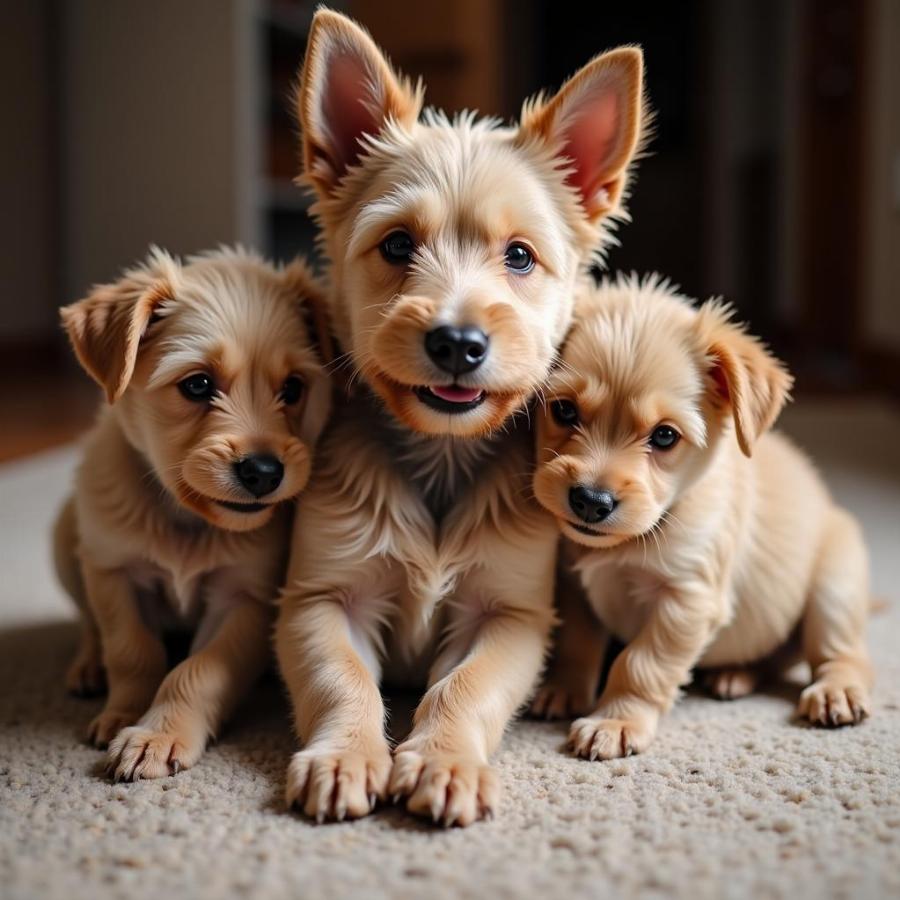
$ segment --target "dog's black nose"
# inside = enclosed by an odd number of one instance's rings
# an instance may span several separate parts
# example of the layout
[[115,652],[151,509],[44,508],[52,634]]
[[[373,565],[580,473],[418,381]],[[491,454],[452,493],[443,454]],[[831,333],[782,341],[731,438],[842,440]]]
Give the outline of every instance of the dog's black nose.
[[278,459],[270,455],[255,454],[245,457],[234,464],[235,471],[240,484],[257,498],[262,497],[275,491],[282,482],[284,474],[284,466]]
[[439,368],[453,375],[460,375],[473,371],[484,361],[488,352],[489,338],[482,330],[474,326],[455,327],[447,325],[434,329],[425,335],[425,348],[430,358]]
[[597,490],[580,485],[571,488],[569,492],[569,504],[573,512],[583,521],[591,524],[604,521],[611,514],[618,504],[617,500],[609,490]]

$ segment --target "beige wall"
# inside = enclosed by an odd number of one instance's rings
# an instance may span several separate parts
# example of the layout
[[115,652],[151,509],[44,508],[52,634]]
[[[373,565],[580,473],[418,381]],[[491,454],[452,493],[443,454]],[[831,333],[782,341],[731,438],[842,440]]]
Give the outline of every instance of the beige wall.
[[52,94],[53,36],[49,2],[0,3],[0,33],[16,37],[4,42],[0,60],[0,109],[4,110],[0,141],[0,323],[0,341],[30,341],[54,334],[57,274],[55,263],[56,226],[55,205],[56,161],[53,149],[53,101]]
[[250,75],[242,68],[244,20],[252,6],[245,0],[83,0],[62,4],[63,110],[65,291],[74,299],[94,281],[112,278],[121,267],[144,255],[151,242],[182,254],[245,238],[244,192],[252,188],[243,154],[252,125],[243,120],[239,101],[250,89]]
[[867,251],[865,259],[866,305],[864,321],[864,334],[867,341],[878,347],[900,352],[900,4],[894,0],[871,0],[868,48],[868,99],[871,115],[867,144],[868,212],[864,240]]

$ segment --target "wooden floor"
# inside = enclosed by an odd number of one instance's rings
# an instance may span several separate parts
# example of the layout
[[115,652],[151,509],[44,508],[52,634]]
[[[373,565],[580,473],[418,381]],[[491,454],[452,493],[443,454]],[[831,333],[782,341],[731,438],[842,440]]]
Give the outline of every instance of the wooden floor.
[[0,378],[0,463],[20,458],[73,441],[90,426],[101,399],[98,389],[77,371],[54,372],[35,367],[37,372],[20,372],[12,376]]

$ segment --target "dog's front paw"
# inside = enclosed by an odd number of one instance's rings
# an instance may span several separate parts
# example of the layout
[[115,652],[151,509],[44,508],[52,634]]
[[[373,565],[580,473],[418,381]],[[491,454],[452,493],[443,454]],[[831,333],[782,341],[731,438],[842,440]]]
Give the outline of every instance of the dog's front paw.
[[332,751],[316,748],[295,753],[288,768],[286,790],[286,801],[289,808],[299,809],[319,823],[329,820],[341,821],[347,818],[359,818],[371,813],[378,800],[384,800],[391,769],[390,749],[383,739],[380,744],[367,750],[340,750]]
[[432,752],[420,752],[400,746],[396,749],[389,790],[396,803],[405,796],[407,809],[412,813],[430,818],[435,824],[467,826],[480,819],[492,819],[499,801],[499,785],[495,771],[479,760],[460,755]]
[[140,715],[132,711],[107,708],[92,720],[88,728],[87,735],[87,740],[99,749],[106,749],[110,743],[119,733],[122,729],[134,724]]
[[607,760],[629,756],[644,751],[652,741],[654,730],[639,719],[605,718],[592,716],[575,720],[571,727],[568,740],[569,746],[576,755],[591,760]]
[[798,716],[818,725],[830,727],[858,724],[870,714],[870,702],[868,690],[862,684],[846,684],[840,679],[827,676],[808,686],[801,694],[797,710]]
[[583,677],[569,677],[561,675],[550,675],[537,692],[530,706],[530,715],[537,718],[549,719],[563,719],[583,715],[592,709],[596,701],[594,686],[587,683]]
[[156,730],[138,725],[123,728],[109,745],[108,758],[108,771],[115,781],[135,781],[173,775],[194,765],[203,753],[203,741],[189,735]]

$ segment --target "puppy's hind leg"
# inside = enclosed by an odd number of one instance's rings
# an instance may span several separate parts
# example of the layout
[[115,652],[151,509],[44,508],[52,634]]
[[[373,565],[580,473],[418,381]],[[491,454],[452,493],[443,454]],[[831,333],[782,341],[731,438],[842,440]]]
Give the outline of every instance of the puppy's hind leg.
[[868,562],[861,532],[855,520],[843,510],[834,508],[829,513],[802,624],[803,652],[812,669],[812,683],[802,692],[798,707],[798,715],[816,724],[831,727],[858,723],[870,713],[870,692],[873,676],[865,643],[865,629],[869,605]]
[[702,683],[712,696],[720,700],[733,700],[742,698],[753,693],[760,681],[761,673],[757,666],[740,666],[723,667],[703,672],[702,677]]
[[86,592],[95,620],[100,631],[109,690],[105,708],[89,726],[88,738],[97,746],[104,749],[122,728],[132,724],[147,710],[166,671],[166,651],[160,639],[148,629],[140,613],[133,586],[126,574],[120,571],[100,569],[82,560],[82,573]]
[[554,719],[585,715],[594,709],[603,662],[609,643],[609,636],[590,608],[577,576],[561,566],[557,574],[556,597],[557,615],[561,621],[555,633],[553,652],[541,685],[531,702],[530,714],[538,718]]
[[81,615],[81,630],[78,649],[65,677],[66,690],[73,695],[83,697],[92,697],[104,694],[106,678],[103,666],[100,636],[95,619],[88,603],[76,549],[78,540],[76,511],[73,498],[70,497],[60,511],[53,528],[53,550],[55,567],[59,581],[78,607]]

